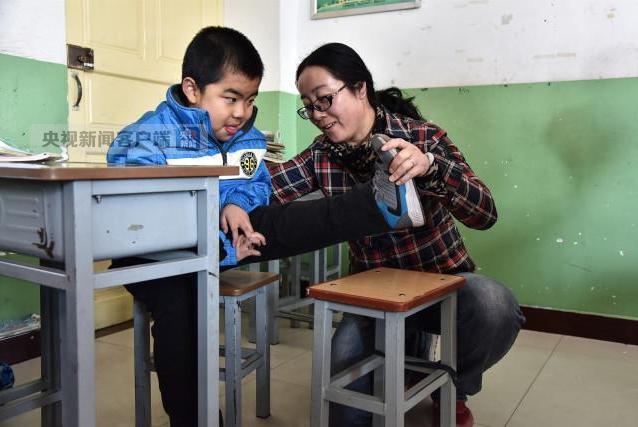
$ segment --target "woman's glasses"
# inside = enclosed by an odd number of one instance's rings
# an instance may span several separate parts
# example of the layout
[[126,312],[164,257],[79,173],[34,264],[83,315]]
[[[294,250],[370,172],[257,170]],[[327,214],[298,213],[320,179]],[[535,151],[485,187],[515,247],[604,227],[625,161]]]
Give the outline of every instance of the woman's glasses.
[[297,110],[298,115],[302,118],[306,120],[310,119],[313,111],[323,112],[328,110],[331,107],[334,97],[348,85],[344,84],[342,87],[332,94],[319,97],[313,102]]

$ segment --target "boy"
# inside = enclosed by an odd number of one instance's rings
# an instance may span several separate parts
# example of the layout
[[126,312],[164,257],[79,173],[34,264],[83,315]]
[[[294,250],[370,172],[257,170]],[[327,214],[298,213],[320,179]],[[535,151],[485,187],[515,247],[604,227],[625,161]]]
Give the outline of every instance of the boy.
[[[237,176],[220,178],[220,240],[223,244],[220,254],[220,266],[227,267],[242,263],[281,258],[311,251],[343,241],[404,227],[423,225],[422,209],[412,182],[397,186],[388,180],[388,160],[378,162],[374,179],[342,195],[304,202],[267,206],[271,191],[269,174],[263,162],[266,144],[263,135],[253,127],[257,109],[253,105],[263,73],[263,64],[252,43],[242,34],[229,28],[207,27],[198,33],[187,48],[183,64],[182,83],[168,88],[166,101],[121,132],[109,148],[107,159],[110,164],[239,165],[241,170]],[[143,283],[125,286],[146,307],[153,317],[154,357],[164,409],[170,417],[172,427],[197,426],[196,350],[196,295],[193,274],[156,280],[150,287]],[[113,268],[147,262],[139,257],[113,261]]]
[[[247,214],[257,206],[268,204],[271,189],[269,175],[263,160],[266,150],[265,136],[252,126],[258,110],[254,105],[264,69],[260,56],[250,41],[240,33],[229,28],[211,27],[201,30],[189,45],[184,57],[182,85],[174,85],[168,89],[165,101],[153,112],[146,113],[139,121],[123,129],[108,150],[107,161],[112,164],[224,165],[240,165],[239,175],[220,179],[220,225],[223,232],[220,236],[225,254],[220,266],[233,266],[237,263],[236,248],[240,231],[253,242],[264,244],[263,236],[254,232]],[[225,236],[229,230],[232,234],[232,242]]]

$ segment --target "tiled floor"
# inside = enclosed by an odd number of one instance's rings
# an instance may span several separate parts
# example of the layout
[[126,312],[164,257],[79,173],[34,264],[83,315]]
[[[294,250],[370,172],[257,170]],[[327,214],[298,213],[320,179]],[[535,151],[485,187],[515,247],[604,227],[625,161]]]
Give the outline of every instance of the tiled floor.
[[[475,415],[477,426],[508,426],[515,427],[576,426],[637,427],[638,421],[638,347],[571,337],[523,331],[509,354],[485,375],[483,391],[470,399],[469,404]],[[280,320],[280,344],[272,347],[272,363],[271,390],[272,416],[266,420],[255,418],[255,386],[254,373],[243,381],[243,426],[305,427],[309,425],[309,411],[312,331],[308,329],[290,329],[287,321]],[[132,330],[126,330],[97,340],[97,425],[107,427],[133,426],[134,402],[132,344]],[[406,415],[406,426],[429,426],[430,401],[426,400]],[[36,377],[39,372],[39,359],[14,366],[17,381],[22,382]],[[153,426],[168,426],[168,420],[161,406],[156,380],[153,375]],[[24,427],[39,426],[39,411],[32,412],[0,424],[3,427]]]

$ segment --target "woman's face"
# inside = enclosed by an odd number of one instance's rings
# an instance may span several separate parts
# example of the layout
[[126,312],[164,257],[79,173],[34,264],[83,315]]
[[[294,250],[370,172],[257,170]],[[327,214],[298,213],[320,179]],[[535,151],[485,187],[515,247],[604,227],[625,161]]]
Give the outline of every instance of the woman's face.
[[314,110],[310,112],[310,120],[318,128],[333,142],[344,142],[359,143],[367,137],[372,125],[366,118],[370,117],[370,112],[374,113],[366,95],[366,88],[364,83],[358,88],[352,89],[348,87],[343,88],[346,83],[337,79],[325,68],[318,66],[309,66],[304,69],[297,80],[297,87],[304,105],[307,106],[316,102],[319,97],[332,96],[332,105],[325,111],[321,112]]

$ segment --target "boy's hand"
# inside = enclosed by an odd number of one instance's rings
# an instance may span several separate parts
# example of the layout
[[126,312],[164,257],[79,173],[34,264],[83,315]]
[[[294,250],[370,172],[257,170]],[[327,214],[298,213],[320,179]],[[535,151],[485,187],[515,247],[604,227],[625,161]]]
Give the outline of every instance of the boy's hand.
[[260,233],[254,232],[251,238],[245,235],[239,235],[237,240],[236,251],[236,260],[239,261],[249,256],[259,256],[262,254],[254,248],[256,246],[260,246],[262,240],[265,241],[265,238]]
[[247,212],[237,205],[229,204],[222,209],[220,216],[220,226],[225,234],[230,231],[232,234],[233,247],[237,247],[239,232],[240,229],[245,235],[250,236],[254,231],[250,222]]

